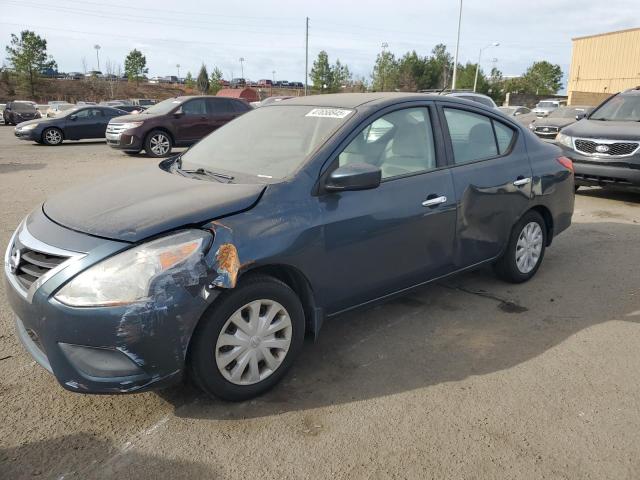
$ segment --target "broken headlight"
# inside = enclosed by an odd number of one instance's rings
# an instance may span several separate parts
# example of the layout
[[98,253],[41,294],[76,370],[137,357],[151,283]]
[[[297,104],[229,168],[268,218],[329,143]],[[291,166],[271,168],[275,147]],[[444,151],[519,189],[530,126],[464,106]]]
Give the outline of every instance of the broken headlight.
[[197,262],[211,242],[212,234],[201,230],[186,230],[175,234],[159,238],[132,248],[100,262],[79,274],[68,283],[55,295],[55,299],[66,305],[77,307],[116,306],[129,304],[149,297],[150,286],[155,278],[164,273],[182,267],[188,268],[187,262]]

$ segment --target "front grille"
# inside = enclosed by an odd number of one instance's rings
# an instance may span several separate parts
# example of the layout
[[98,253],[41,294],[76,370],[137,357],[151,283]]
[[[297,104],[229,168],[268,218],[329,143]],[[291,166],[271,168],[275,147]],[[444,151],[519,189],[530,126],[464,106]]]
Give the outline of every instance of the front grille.
[[20,244],[17,237],[10,253],[10,258],[15,260],[13,273],[20,284],[25,290],[29,290],[33,283],[52,269],[58,266],[70,257],[55,255],[48,253],[34,250]]
[[535,128],[535,132],[541,134],[551,134],[558,133],[559,129],[558,127],[550,126],[536,126]]
[[118,134],[122,133],[125,130],[124,125],[126,124],[118,123],[109,123],[107,127],[106,132],[108,134]]
[[617,142],[597,140],[580,139],[576,139],[574,144],[576,151],[590,155],[615,156],[627,156],[631,155],[637,151],[640,143],[636,142]]

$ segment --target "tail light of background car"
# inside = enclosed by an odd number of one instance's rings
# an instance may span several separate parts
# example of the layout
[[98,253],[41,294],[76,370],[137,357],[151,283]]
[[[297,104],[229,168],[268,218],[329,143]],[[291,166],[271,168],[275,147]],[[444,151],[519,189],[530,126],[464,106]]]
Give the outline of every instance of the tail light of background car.
[[557,161],[566,168],[572,172],[574,172],[574,168],[572,160],[564,156],[557,157]]

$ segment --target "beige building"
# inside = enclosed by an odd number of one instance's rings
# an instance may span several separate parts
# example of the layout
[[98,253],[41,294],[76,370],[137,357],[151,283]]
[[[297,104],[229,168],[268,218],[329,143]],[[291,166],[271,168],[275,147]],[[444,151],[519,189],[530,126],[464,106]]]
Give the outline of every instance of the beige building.
[[609,96],[625,89],[640,86],[640,28],[626,30],[574,38],[572,40],[572,58],[568,83],[567,87],[569,104],[595,105]]

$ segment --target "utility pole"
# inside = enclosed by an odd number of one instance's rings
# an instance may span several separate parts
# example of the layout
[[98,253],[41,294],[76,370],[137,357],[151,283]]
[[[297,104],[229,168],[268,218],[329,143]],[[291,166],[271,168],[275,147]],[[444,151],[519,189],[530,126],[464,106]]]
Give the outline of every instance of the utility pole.
[[93,46],[96,51],[97,61],[97,70],[100,71],[99,55],[99,51],[101,47],[101,46],[97,44]]
[[309,27],[309,17],[306,17],[306,23],[305,46],[305,74],[304,93],[305,97],[308,93],[308,49]]
[[274,70],[272,70],[272,79],[271,90],[271,95],[273,95],[273,89],[275,82],[275,75],[276,71]]
[[244,57],[240,57],[239,59],[241,67],[241,78],[245,79],[244,78],[243,63],[245,61]]
[[385,53],[386,53],[386,48],[388,48],[388,44],[387,42],[383,42],[381,46],[382,48],[382,64],[381,62],[382,70],[381,74],[382,80],[381,91],[385,91],[385,83],[386,63],[387,61]]
[[463,0],[459,0],[459,14],[457,34],[457,40],[454,59],[453,73],[452,82],[452,92],[456,87],[457,73],[457,69],[459,50],[460,38],[461,22],[462,14]]
[[180,64],[176,64],[177,71],[177,75],[179,81],[180,79]]

